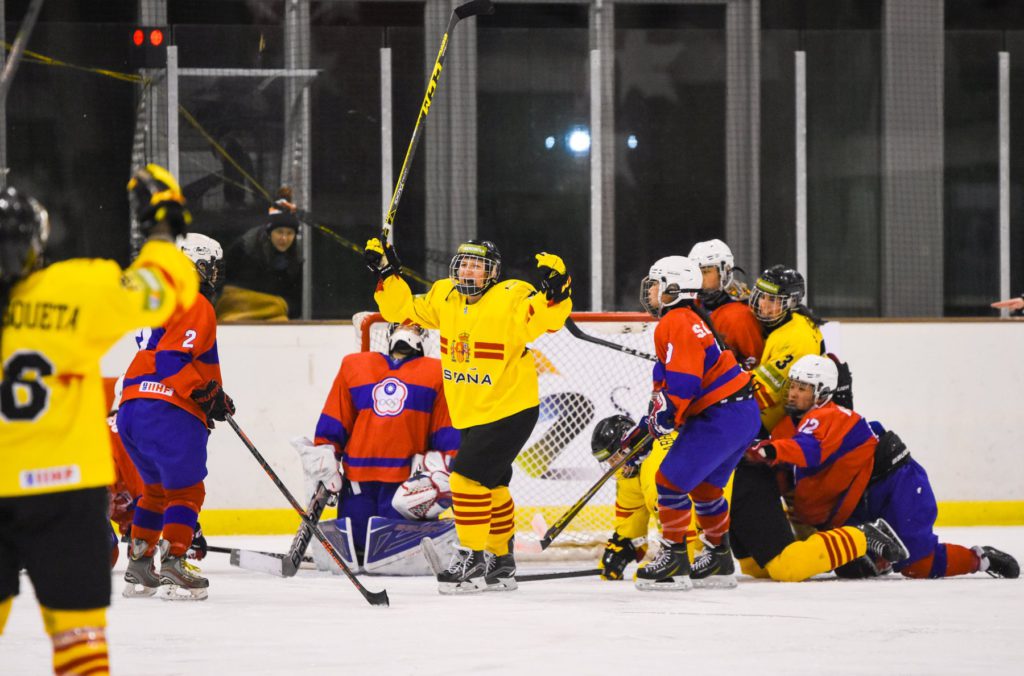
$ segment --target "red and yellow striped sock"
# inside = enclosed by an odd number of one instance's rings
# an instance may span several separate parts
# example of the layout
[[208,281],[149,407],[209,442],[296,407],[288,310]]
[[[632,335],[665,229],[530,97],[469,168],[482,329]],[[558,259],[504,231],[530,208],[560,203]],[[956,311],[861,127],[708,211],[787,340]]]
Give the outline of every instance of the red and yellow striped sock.
[[486,550],[498,556],[506,555],[509,551],[509,541],[515,529],[514,502],[507,486],[499,486],[491,490],[492,503],[490,529],[486,542]]
[[815,533],[805,540],[791,543],[781,553],[766,564],[765,569],[773,580],[780,581],[797,582],[834,569],[864,555],[867,551],[866,538],[861,531],[853,527],[843,527]]
[[55,674],[98,675],[109,674],[109,661],[105,630],[106,623],[105,608],[85,610],[59,610],[41,607],[44,625],[53,645],[53,666]]
[[472,550],[480,551],[485,548],[490,530],[492,507],[492,491],[478,482],[455,472],[450,475],[450,483],[452,494],[457,536],[461,545]]

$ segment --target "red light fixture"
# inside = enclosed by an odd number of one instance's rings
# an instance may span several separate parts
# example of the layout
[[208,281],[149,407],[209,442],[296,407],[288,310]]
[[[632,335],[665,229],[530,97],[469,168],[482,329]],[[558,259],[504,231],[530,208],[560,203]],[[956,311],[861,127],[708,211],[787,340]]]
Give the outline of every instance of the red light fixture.
[[149,38],[152,45],[157,47],[163,44],[164,40],[164,35],[162,30],[158,29],[153,29],[150,33]]
[[145,35],[143,29],[136,29],[132,34],[132,41],[136,47],[141,47],[145,39]]

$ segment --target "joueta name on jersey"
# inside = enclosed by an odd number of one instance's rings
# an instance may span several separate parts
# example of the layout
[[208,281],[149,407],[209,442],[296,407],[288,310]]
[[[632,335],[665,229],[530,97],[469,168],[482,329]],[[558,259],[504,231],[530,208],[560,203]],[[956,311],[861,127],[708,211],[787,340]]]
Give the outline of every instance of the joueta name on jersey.
[[2,326],[17,329],[30,329],[64,331],[72,331],[76,329],[79,310],[78,306],[45,302],[27,302],[19,300],[13,300],[3,317]]

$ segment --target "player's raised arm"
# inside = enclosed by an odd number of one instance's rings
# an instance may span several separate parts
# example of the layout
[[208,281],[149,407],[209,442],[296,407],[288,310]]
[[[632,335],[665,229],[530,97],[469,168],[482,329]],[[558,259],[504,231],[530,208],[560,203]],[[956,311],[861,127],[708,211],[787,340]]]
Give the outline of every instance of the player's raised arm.
[[394,247],[375,238],[371,238],[365,246],[364,258],[368,268],[379,276],[374,296],[383,317],[390,322],[413,322],[425,328],[436,329],[439,325],[439,318],[435,305],[435,292],[439,283],[434,285],[426,297],[414,296],[406,281],[400,276],[401,264]]

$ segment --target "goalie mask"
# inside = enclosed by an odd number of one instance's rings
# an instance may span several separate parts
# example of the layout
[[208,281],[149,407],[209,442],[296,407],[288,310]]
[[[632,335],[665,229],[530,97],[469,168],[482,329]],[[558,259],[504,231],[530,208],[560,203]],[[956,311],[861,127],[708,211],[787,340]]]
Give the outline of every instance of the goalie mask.
[[729,247],[722,241],[718,239],[713,239],[708,241],[700,242],[694,245],[687,257],[694,261],[703,271],[709,268],[717,270],[719,275],[718,287],[714,289],[708,289],[703,292],[709,294],[719,291],[724,291],[733,283],[733,272],[735,265],[734,256]]
[[396,354],[406,357],[414,355],[420,356],[424,355],[424,348],[425,330],[417,324],[405,323],[390,323],[388,329],[388,339],[389,353],[393,358]]
[[128,184],[129,199],[132,213],[140,225],[143,233],[148,234],[156,224],[167,221],[176,236],[184,235],[192,219],[190,212],[185,207],[185,199],[180,187],[170,172],[156,164],[149,164],[135,172]]
[[648,276],[643,279],[641,286],[640,301],[645,310],[656,318],[662,317],[667,310],[685,300],[693,300],[701,290],[703,277],[699,267],[695,262],[685,256],[668,256],[658,260],[650,267]]
[[43,253],[49,236],[49,221],[47,212],[36,200],[12,187],[7,187],[0,195],[0,285],[7,287],[22,279],[35,270],[42,266]]
[[449,271],[449,276],[457,291],[464,296],[477,296],[483,294],[487,289],[499,280],[501,268],[501,256],[495,244],[489,241],[471,240],[460,245],[455,256],[451,260]]
[[[811,386],[813,390],[814,399],[812,407],[818,407],[827,404],[832,398],[838,386],[838,369],[834,361],[828,357],[815,355],[805,355],[796,361],[790,369],[789,376],[790,383],[801,383]],[[784,407],[787,415],[798,415],[804,413],[807,409],[801,410],[787,402]]]
[[767,326],[776,326],[787,320],[791,312],[800,305],[806,292],[805,278],[797,270],[778,264],[767,269],[758,277],[748,302],[756,317]]
[[224,280],[224,269],[223,252],[220,244],[215,240],[205,235],[197,233],[189,233],[179,241],[179,248],[195,265],[201,279],[200,292],[212,303]]

